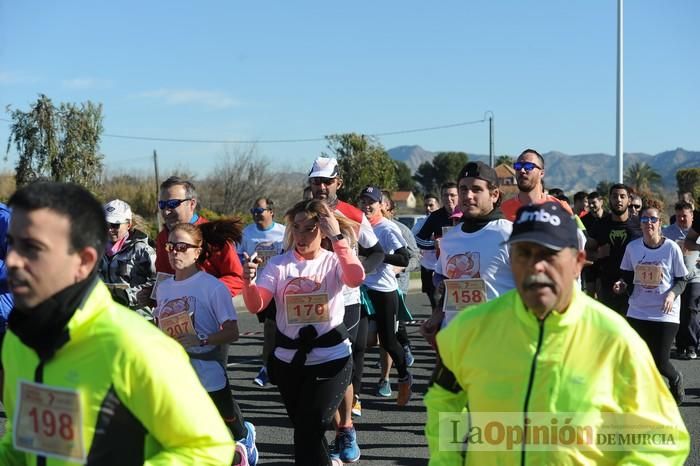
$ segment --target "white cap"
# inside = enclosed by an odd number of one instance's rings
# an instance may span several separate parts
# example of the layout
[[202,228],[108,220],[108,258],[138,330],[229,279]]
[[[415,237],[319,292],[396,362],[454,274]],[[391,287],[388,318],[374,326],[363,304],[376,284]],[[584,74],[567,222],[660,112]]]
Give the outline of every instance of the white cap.
[[103,206],[107,223],[120,223],[118,224],[128,223],[132,218],[132,212],[128,203],[118,199],[116,199],[109,202]]
[[337,161],[335,158],[318,157],[314,162],[311,170],[308,176],[310,178],[318,177],[327,178],[335,178],[339,176],[339,171]]

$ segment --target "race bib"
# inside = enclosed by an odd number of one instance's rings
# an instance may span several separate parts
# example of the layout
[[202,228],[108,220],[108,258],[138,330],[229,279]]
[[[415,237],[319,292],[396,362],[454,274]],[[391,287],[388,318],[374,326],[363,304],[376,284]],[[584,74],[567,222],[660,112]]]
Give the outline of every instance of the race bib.
[[261,258],[262,262],[258,265],[259,270],[262,270],[269,261],[271,257],[277,256],[277,252],[274,250],[259,250],[258,252],[257,250],[258,257]]
[[657,287],[661,284],[662,278],[662,269],[660,265],[646,264],[637,264],[634,269],[634,279],[633,283],[636,285],[640,285],[644,287]]
[[38,455],[59,458],[63,460],[79,463],[85,463],[86,455],[83,443],[82,420],[80,398],[78,390],[55,387],[20,380],[16,413],[13,428],[13,444],[16,449]]
[[444,312],[453,311],[459,311],[467,307],[479,304],[486,302],[486,293],[485,284],[483,279],[444,279],[445,289],[443,308]]
[[[164,333],[175,339],[181,343],[188,343],[188,345],[196,339],[196,334],[189,313],[185,311],[158,318],[158,325]],[[195,339],[190,338],[195,336]]]
[[303,324],[312,324],[317,323],[330,322],[329,303],[328,293],[310,293],[308,294],[291,294],[285,295],[285,305],[288,325]]

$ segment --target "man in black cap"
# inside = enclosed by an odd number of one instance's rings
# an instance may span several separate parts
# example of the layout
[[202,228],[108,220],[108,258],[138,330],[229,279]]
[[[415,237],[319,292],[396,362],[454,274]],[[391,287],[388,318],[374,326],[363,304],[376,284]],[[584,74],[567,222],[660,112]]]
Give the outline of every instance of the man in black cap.
[[446,325],[464,308],[496,297],[514,287],[510,265],[508,247],[504,244],[510,235],[512,228],[512,223],[504,218],[498,206],[500,201],[500,192],[498,186],[498,178],[495,170],[482,162],[470,162],[462,168],[458,179],[459,207],[463,214],[461,223],[442,237],[440,244],[440,256],[435,267],[434,284],[437,291],[435,299],[439,304],[434,310],[431,318],[424,323],[420,332],[433,344],[435,332]]
[[[436,336],[440,362],[433,375],[431,386],[424,399],[427,409],[426,436],[429,444],[431,465],[464,464],[493,464],[646,463],[662,456],[667,464],[682,464],[689,451],[689,437],[675,402],[661,376],[645,343],[620,315],[584,294],[575,284],[585,260],[585,252],[580,250],[576,222],[557,202],[523,206],[517,212],[509,240],[511,268],[517,288],[458,315]],[[635,445],[614,443],[619,436],[626,438],[639,433],[640,429],[651,436],[657,434],[674,440],[667,443],[641,439]],[[570,427],[574,437],[561,444],[562,436],[543,436],[544,429],[548,432],[564,426]],[[583,429],[588,432],[587,441],[577,436]],[[519,435],[493,435],[500,431]],[[465,437],[467,458],[462,457]]]

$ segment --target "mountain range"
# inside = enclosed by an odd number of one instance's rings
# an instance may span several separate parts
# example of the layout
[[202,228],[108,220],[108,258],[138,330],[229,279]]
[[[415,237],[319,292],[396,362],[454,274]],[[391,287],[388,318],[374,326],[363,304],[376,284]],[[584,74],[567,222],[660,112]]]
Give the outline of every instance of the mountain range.
[[[569,194],[580,190],[592,191],[600,181],[614,181],[617,171],[617,160],[614,156],[602,153],[571,155],[556,151],[551,151],[543,154],[546,169],[545,182],[547,187],[559,187]],[[626,168],[637,162],[646,163],[661,176],[664,189],[670,191],[676,191],[676,181],[675,174],[678,169],[700,167],[700,152],[678,149],[663,152],[653,155],[642,153],[624,153],[624,164]],[[407,164],[413,174],[422,162],[430,162],[437,153],[426,150],[419,146],[400,146],[392,148],[387,151],[394,160],[401,161]],[[469,161],[481,161],[489,163],[489,155],[474,154],[467,152]]]

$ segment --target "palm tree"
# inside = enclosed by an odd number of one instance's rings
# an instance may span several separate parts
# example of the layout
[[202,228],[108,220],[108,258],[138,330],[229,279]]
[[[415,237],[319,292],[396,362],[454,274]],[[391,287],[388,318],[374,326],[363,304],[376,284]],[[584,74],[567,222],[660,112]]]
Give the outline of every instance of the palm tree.
[[505,164],[511,166],[513,166],[512,165],[514,161],[513,157],[512,157],[508,155],[502,155],[497,157],[495,164],[495,166],[500,166],[498,165]]
[[653,187],[659,186],[661,183],[661,176],[646,163],[638,162],[630,165],[624,176],[624,180],[626,184],[634,188],[638,192],[648,192]]

